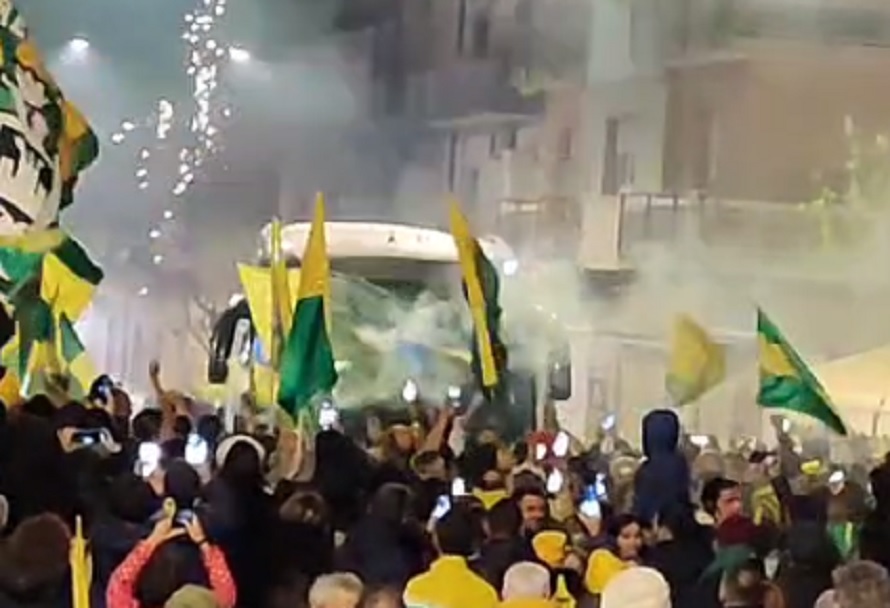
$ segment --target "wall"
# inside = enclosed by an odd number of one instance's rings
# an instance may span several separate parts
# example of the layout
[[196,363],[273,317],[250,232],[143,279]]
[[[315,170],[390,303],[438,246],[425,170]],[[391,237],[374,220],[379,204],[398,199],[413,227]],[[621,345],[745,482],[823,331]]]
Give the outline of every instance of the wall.
[[[737,45],[737,59],[672,70],[669,80],[667,159],[665,167],[669,185],[682,191],[697,186],[705,160],[700,157],[710,138],[717,170],[707,190],[717,197],[748,200],[808,201],[823,183],[842,182],[843,167],[849,156],[844,133],[844,117],[849,115],[867,133],[884,133],[890,130],[890,117],[886,110],[890,101],[890,84],[884,76],[890,68],[890,49],[858,47],[821,47],[779,42],[749,42]],[[715,127],[720,135],[708,132]]]

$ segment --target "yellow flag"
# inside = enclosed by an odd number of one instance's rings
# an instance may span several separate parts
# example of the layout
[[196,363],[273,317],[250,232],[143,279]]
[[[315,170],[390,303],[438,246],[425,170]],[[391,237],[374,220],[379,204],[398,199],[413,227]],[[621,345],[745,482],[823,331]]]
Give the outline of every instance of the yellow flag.
[[[273,311],[272,278],[270,269],[242,264],[238,264],[239,278],[249,306],[255,331],[264,348],[269,349],[272,345]],[[296,303],[296,296],[300,281],[300,271],[295,269],[287,270],[288,293],[290,298],[291,311]]]
[[330,333],[331,325],[331,305],[330,266],[327,254],[325,230],[325,207],[323,193],[316,193],[314,216],[301,263],[302,272],[299,289],[298,301],[319,296],[323,297],[325,315],[328,333]]
[[71,541],[69,560],[71,573],[72,595],[72,608],[90,608],[90,589],[92,574],[92,560],[87,548],[86,541],[83,534],[82,521],[81,516],[76,516],[75,534]]
[[726,374],[726,363],[725,348],[713,340],[706,330],[687,315],[678,315],[674,324],[669,367],[666,377],[666,388],[675,405],[679,406],[693,401],[712,388],[722,382]]
[[468,304],[473,322],[480,363],[482,382],[485,387],[495,386],[498,381],[498,374],[491,341],[486,310],[487,305],[480,274],[478,254],[479,246],[471,231],[469,224],[456,201],[450,200],[450,222],[452,235],[457,251],[463,280],[466,286]]
[[291,326],[293,313],[293,303],[290,296],[287,274],[287,270],[282,248],[282,230],[281,221],[277,218],[272,221],[270,228],[270,262],[272,325],[272,330],[270,346],[270,354],[273,369],[278,370],[280,357],[284,342]]
[[21,393],[22,389],[18,376],[12,368],[6,367],[0,380],[0,401],[9,408],[19,406],[23,400]]

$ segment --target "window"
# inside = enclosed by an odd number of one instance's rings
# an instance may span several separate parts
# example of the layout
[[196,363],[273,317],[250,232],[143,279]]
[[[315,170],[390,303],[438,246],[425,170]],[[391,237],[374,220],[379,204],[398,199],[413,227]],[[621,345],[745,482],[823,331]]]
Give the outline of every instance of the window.
[[512,150],[516,149],[517,143],[517,129],[513,128],[508,128],[504,134],[504,138],[503,149]]
[[602,169],[601,193],[605,195],[617,195],[620,185],[618,149],[620,121],[616,118],[609,118],[606,123],[604,149]]
[[473,20],[472,37],[472,55],[476,58],[484,58],[488,56],[490,43],[490,19],[488,13],[478,13]]
[[478,205],[479,201],[480,177],[480,171],[478,168],[474,168],[469,171],[465,185],[463,199],[468,203],[472,205]]
[[447,187],[450,192],[454,192],[457,173],[457,159],[459,142],[457,133],[452,133],[448,136],[446,156],[446,171]]
[[628,41],[628,56],[632,64],[637,64],[641,59],[638,47],[642,42],[642,38],[643,33],[641,28],[642,24],[641,21],[642,17],[640,11],[643,9],[638,2],[632,1],[629,8]]
[[573,154],[573,131],[569,126],[560,131],[557,143],[557,155],[560,160],[568,160],[572,158]]
[[531,0],[518,0],[514,10],[515,10],[514,15],[517,23],[521,26],[527,27],[532,25],[532,5]]
[[489,153],[490,157],[495,158],[499,157],[504,150],[515,150],[517,146],[517,141],[518,133],[516,128],[508,128],[504,130],[492,133],[490,137]]
[[465,34],[467,15],[467,0],[459,0],[456,31],[457,36],[456,45],[456,50],[458,54],[463,54],[465,43]]

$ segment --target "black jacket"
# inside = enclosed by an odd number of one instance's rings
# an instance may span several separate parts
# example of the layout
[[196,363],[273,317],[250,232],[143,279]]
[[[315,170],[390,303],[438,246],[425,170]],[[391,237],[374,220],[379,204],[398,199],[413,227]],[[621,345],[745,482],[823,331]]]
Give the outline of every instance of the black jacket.
[[504,539],[502,540],[492,540],[484,545],[478,557],[471,562],[471,568],[491,585],[495,590],[500,591],[502,587],[504,576],[509,567],[518,562],[528,560],[535,560],[529,544],[522,539]]
[[660,572],[670,586],[672,606],[695,606],[701,593],[701,575],[715,557],[705,538],[701,540],[672,540],[658,543],[646,553],[646,565]]

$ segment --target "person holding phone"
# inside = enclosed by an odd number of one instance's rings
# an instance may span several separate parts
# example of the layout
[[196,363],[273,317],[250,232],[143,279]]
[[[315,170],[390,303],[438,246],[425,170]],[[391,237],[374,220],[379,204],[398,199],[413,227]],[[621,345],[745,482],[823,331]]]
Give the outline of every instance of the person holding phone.
[[180,588],[191,582],[184,574],[181,581],[174,581],[170,588],[155,587],[140,590],[139,595],[152,597],[137,598],[137,584],[144,569],[159,551],[167,553],[155,558],[163,561],[170,560],[170,567],[176,568],[176,563],[182,563],[168,552],[178,549],[170,543],[179,538],[187,538],[199,549],[202,563],[207,575],[209,586],[221,608],[234,608],[237,594],[235,583],[223,553],[219,548],[208,541],[199,518],[191,518],[181,527],[175,526],[175,515],[168,515],[158,521],[149,537],[138,545],[113,573],[106,592],[107,608],[146,608],[150,606],[162,605]]

